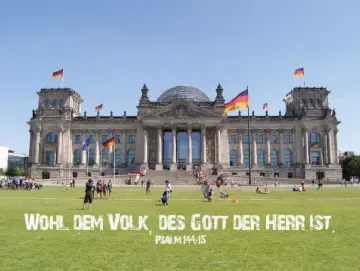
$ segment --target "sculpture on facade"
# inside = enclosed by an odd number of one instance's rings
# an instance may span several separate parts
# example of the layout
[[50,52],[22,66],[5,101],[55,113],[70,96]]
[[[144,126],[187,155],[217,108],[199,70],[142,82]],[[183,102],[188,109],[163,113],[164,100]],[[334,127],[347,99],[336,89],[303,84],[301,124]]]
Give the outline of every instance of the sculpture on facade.
[[36,114],[35,110],[32,110],[32,119],[35,119],[36,118]]

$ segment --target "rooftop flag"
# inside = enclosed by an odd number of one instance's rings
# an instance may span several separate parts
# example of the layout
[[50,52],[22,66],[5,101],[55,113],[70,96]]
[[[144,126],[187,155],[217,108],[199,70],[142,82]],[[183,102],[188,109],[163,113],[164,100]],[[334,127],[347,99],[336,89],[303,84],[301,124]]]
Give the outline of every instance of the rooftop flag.
[[249,108],[249,101],[248,90],[242,91],[239,95],[232,99],[229,103],[225,104],[224,114],[226,114],[231,111],[244,108]]
[[52,74],[53,79],[63,78],[64,73],[62,68],[61,70],[59,70],[55,72],[53,72],[53,76]]

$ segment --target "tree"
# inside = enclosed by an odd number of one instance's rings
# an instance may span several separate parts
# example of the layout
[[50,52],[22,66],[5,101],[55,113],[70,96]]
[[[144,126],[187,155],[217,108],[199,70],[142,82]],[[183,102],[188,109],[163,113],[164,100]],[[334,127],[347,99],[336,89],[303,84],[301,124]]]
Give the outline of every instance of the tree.
[[11,177],[16,176],[16,170],[12,168],[8,168],[7,170],[6,168],[5,174],[6,176]]
[[343,175],[344,178],[348,179],[352,176],[356,176],[360,177],[360,156],[352,156],[344,159],[342,163]]
[[25,176],[25,172],[24,169],[20,168],[18,168],[15,170],[16,176]]
[[0,168],[0,176],[6,175],[5,174],[6,170],[2,168]]

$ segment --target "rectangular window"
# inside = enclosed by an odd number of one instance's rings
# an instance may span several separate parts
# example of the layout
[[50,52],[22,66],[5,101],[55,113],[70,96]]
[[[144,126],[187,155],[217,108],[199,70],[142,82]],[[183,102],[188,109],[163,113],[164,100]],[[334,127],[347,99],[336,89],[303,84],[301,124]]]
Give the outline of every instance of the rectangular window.
[[230,138],[230,143],[233,144],[237,143],[237,136],[235,135],[231,135]]
[[94,141],[94,135],[89,135],[89,142],[91,145]]
[[102,135],[102,143],[106,142],[108,140],[107,135]]
[[271,143],[275,143],[274,144],[278,143],[278,139],[277,135],[272,135],[271,138]]
[[134,135],[129,135],[128,138],[128,143],[134,143]]
[[287,144],[291,143],[291,135],[285,135],[285,143]]
[[258,135],[257,138],[257,143],[264,143],[264,136],[262,135]]
[[121,136],[120,135],[116,135],[115,138],[116,143],[121,143]]
[[75,135],[74,142],[74,143],[79,144],[81,143],[81,136],[79,135]]
[[311,163],[314,165],[320,165],[320,152],[312,152],[311,155]]
[[248,135],[244,135],[243,138],[243,144],[249,144],[249,136]]

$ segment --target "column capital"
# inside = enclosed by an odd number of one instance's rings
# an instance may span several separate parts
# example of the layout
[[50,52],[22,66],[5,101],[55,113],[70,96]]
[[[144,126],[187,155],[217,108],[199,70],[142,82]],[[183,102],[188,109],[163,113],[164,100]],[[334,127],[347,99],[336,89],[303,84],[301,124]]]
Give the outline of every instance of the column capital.
[[42,126],[40,125],[35,126],[33,129],[35,132],[41,132],[42,128]]
[[207,127],[206,125],[201,125],[201,131],[206,131]]
[[63,126],[59,126],[61,127],[58,127],[58,133],[61,133],[65,131],[65,128]]
[[177,130],[177,126],[173,125],[172,124],[171,129],[172,131],[176,131]]
[[304,126],[301,127],[302,132],[306,133],[305,132],[307,133],[308,132],[308,128]]
[[187,132],[190,133],[192,132],[192,127],[190,126],[187,127]]
[[158,135],[162,135],[163,133],[163,128],[161,127],[159,128],[157,128],[157,133]]

